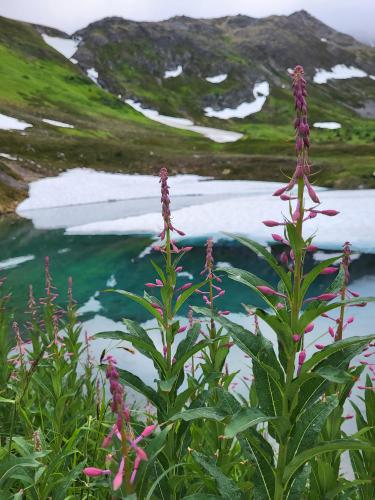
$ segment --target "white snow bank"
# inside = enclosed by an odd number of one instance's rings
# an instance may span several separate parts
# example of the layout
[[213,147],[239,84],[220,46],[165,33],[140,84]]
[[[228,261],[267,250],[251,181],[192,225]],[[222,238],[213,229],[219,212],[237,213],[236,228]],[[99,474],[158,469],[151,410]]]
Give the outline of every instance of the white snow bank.
[[150,119],[171,127],[188,130],[198,133],[218,143],[234,142],[240,139],[244,135],[240,133],[213,128],[194,125],[193,121],[183,118],[173,117],[159,114],[158,111],[145,108],[143,108],[141,104],[131,99],[127,99],[124,101],[134,109]]
[[369,75],[369,78],[373,80],[375,80],[375,76],[373,75]]
[[[77,168],[62,173],[57,176],[36,180],[29,185],[29,197],[18,205],[17,213],[21,215],[26,211],[44,208],[63,207],[121,200],[131,200],[147,198],[160,198],[160,187],[157,177],[149,175],[116,174],[96,171],[91,169]],[[205,177],[194,175],[177,175],[169,178],[169,184],[174,197],[185,196],[199,197],[199,195],[229,195],[267,193],[278,187],[278,183],[255,181],[237,181],[215,180]]]
[[220,110],[215,110],[211,107],[206,107],[204,110],[206,116],[211,117],[215,117],[220,119],[243,118],[260,111],[266,101],[266,99],[269,94],[269,83],[265,81],[260,83],[255,84],[253,89],[253,93],[255,100],[251,102],[244,102],[239,105],[235,108],[227,108]]
[[16,267],[24,263],[35,259],[35,255],[25,255],[27,256],[22,256],[6,259],[8,260],[0,261],[0,270],[9,269],[15,268]]
[[99,75],[97,71],[93,67],[86,70],[87,75],[97,86],[98,84],[98,79]]
[[53,37],[46,34],[42,34],[42,37],[45,42],[68,59],[72,58],[76,51],[80,42],[80,39],[69,39],[57,37]]
[[316,69],[316,73],[314,76],[313,81],[318,84],[322,84],[327,83],[328,80],[333,79],[346,79],[358,77],[361,78],[368,76],[366,72],[353,66],[349,67],[343,64],[338,64],[333,67],[329,70],[322,69],[320,68]]
[[54,120],[48,119],[42,119],[42,121],[50,125],[63,128],[74,128],[74,126],[66,123]]
[[164,77],[165,79],[178,77],[178,76],[182,74],[183,70],[182,66],[180,65],[178,65],[176,69],[172,70],[166,70],[164,74]]
[[5,153],[0,153],[0,157],[10,160],[17,160],[18,158],[9,154]]
[[216,84],[221,83],[226,80],[228,75],[226,74],[221,74],[214,76],[210,77],[206,77],[206,81]]
[[317,128],[330,129],[339,129],[341,128],[341,124],[337,122],[316,122],[312,125]]
[[32,127],[32,125],[23,121],[17,119],[0,113],[0,129],[7,130],[24,130],[29,127]]
[[323,37],[324,38],[320,38],[320,41],[326,43],[327,41],[327,39]]
[[[287,214],[288,205],[277,198],[271,196],[272,188],[267,194],[261,193],[255,195],[250,191],[249,196],[227,199],[220,201],[188,207],[173,211],[173,217],[174,225],[185,232],[190,237],[201,237],[209,235],[219,235],[224,232],[244,234],[264,243],[272,241],[271,233],[277,232],[277,228],[271,229],[264,226],[261,221],[267,219],[282,220],[281,213]],[[340,215],[335,217],[319,216],[305,225],[305,237],[317,230],[317,235],[314,242],[323,248],[330,249],[340,249],[345,240],[349,239],[355,250],[375,252],[375,219],[368,215],[375,212],[375,190],[361,190],[358,204],[359,194],[357,190],[347,191],[326,190],[320,196],[324,208],[340,210]],[[162,228],[162,219],[159,212],[155,212],[116,220],[95,222],[90,224],[68,228],[67,234],[129,234],[135,233],[158,234]],[[173,187],[171,190],[173,198]]]

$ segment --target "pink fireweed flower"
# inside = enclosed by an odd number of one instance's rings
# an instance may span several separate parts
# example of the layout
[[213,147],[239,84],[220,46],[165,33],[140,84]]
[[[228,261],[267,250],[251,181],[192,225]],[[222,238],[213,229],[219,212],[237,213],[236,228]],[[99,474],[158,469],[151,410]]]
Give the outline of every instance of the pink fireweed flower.
[[332,209],[322,210],[311,209],[310,212],[312,214],[320,214],[328,216],[335,216],[339,214],[341,212]]
[[256,287],[259,291],[265,295],[269,295],[278,296],[284,298],[286,298],[286,295],[278,292],[267,286],[259,285],[261,286],[256,286]]
[[314,323],[309,323],[311,324],[308,324],[304,331],[306,333],[310,333],[314,328]]
[[84,474],[90,477],[95,477],[105,475],[110,475],[111,473],[111,471],[106,469],[102,469],[94,467],[88,467],[84,469],[83,470]]

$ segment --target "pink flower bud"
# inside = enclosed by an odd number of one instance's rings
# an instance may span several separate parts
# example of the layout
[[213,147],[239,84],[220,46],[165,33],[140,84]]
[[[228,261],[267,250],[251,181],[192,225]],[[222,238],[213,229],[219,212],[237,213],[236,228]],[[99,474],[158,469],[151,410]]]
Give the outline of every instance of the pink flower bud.
[[301,366],[304,362],[306,358],[306,352],[307,351],[303,350],[301,351],[300,352],[298,358],[298,364]]
[[351,316],[347,319],[346,323],[347,321],[347,324],[351,324],[354,320],[354,318],[355,317]]
[[114,491],[118,490],[121,486],[123,481],[123,474],[125,462],[124,456],[121,460],[119,468],[113,481],[113,489]]
[[145,428],[141,434],[142,437],[145,438],[152,434],[156,428],[158,426],[156,425],[150,425]]
[[344,419],[349,420],[349,419],[353,419],[353,415],[347,415],[343,417]]
[[330,326],[328,329],[329,333],[332,338],[335,338],[335,332],[333,328],[333,327]]
[[325,275],[336,273],[338,270],[338,268],[334,267],[326,267],[326,268],[322,270],[320,274]]
[[95,477],[105,475],[110,475],[111,473],[111,471],[109,470],[105,470],[93,467],[88,467],[84,469],[83,470],[84,474],[90,477]]
[[327,210],[323,210],[319,212],[322,214],[328,216],[335,216],[339,214],[340,212],[335,210],[329,209]]
[[273,234],[271,235],[274,240],[278,242],[282,242],[284,241],[283,237],[277,234]]
[[267,286],[265,286],[259,285],[261,286],[256,286],[257,289],[265,295],[270,295],[279,296],[285,298],[286,296],[274,290]]
[[270,220],[265,220],[267,221],[262,221],[263,224],[268,227],[274,227],[284,225],[284,223],[281,223],[276,221]]
[[175,270],[177,273],[182,271],[183,269],[183,267],[182,266],[178,266],[178,268],[177,266]]
[[312,323],[310,323],[310,325],[309,323],[305,329],[305,333],[307,333],[311,332],[314,328],[314,324]]
[[181,333],[185,331],[187,328],[187,326],[181,326],[177,331],[177,333]]
[[315,347],[320,350],[324,349],[325,345],[324,344],[320,344],[319,343],[315,344]]
[[314,252],[318,250],[318,247],[314,245],[311,245],[307,246],[305,250],[308,252]]
[[292,336],[294,342],[298,342],[300,340],[300,336],[296,334],[294,334],[293,337]]
[[185,284],[176,290],[178,291],[182,291],[187,289],[191,287],[192,285],[192,283],[187,283]]

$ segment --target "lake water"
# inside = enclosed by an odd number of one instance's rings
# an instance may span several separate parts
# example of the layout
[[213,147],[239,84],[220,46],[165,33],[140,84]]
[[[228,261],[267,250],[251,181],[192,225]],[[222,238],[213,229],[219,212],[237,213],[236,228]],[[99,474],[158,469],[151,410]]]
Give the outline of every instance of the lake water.
[[[98,185],[94,174],[92,187],[88,182],[81,183],[84,172],[79,171],[80,182],[71,174],[65,174],[65,180],[74,180],[73,184],[62,185],[50,179],[47,192],[41,184],[31,187],[31,197],[21,219],[4,219],[0,221],[0,266],[7,277],[7,288],[12,291],[12,301],[16,318],[22,320],[27,301],[29,283],[33,285],[37,297],[43,296],[44,257],[49,255],[51,272],[62,302],[66,300],[68,276],[72,276],[74,293],[84,330],[90,335],[103,331],[124,329],[121,318],[128,318],[141,322],[146,328],[153,329],[155,324],[143,309],[118,294],[103,292],[107,287],[123,289],[142,295],[145,283],[156,278],[150,262],[150,249],[155,239],[152,235],[160,229],[161,221],[157,179],[126,176],[112,177],[103,177]],[[257,257],[248,249],[235,243],[221,232],[227,228],[244,232],[268,245],[271,232],[259,222],[264,219],[277,217],[278,201],[270,195],[275,187],[274,183],[246,183],[227,181],[198,182],[197,177],[179,177],[171,179],[175,194],[172,198],[175,225],[191,234],[184,242],[194,245],[183,261],[183,272],[178,279],[181,285],[189,281],[197,282],[205,259],[205,240],[212,226],[215,239],[214,256],[218,267],[232,266],[249,270],[276,286],[277,278],[263,260]],[[346,238],[354,242],[355,253],[351,267],[351,288],[365,296],[375,295],[375,242],[371,212],[375,198],[373,190],[360,192],[321,191],[321,197],[330,202],[327,208],[336,208],[338,203],[343,212],[360,193],[362,201],[359,216],[347,214],[345,225],[330,217],[321,218],[318,223],[320,231],[317,240],[323,250],[307,257],[307,268],[338,251]],[[260,299],[247,288],[223,277],[223,286],[227,293],[217,301],[218,308],[231,311],[231,319],[252,329],[254,320],[246,315],[242,304],[263,305]],[[140,376],[150,385],[154,385],[155,372],[151,363],[139,354],[132,355],[119,347],[119,343],[103,340],[94,340],[91,347],[94,355],[98,359],[103,349],[111,350],[122,366]],[[345,335],[366,335],[374,332],[375,303],[363,308],[352,308],[350,312],[356,318]],[[231,351],[228,359],[231,368],[239,371],[232,389],[242,392],[246,391],[246,382],[243,377],[252,377],[249,361],[235,346]],[[327,332],[329,322],[321,318],[315,322],[315,329],[307,336],[308,355],[316,351],[314,344],[319,337],[321,343],[332,342]],[[311,293],[316,295],[324,291],[332,278],[322,275],[316,282]],[[262,323],[262,331],[271,340],[275,340],[272,332]],[[161,341],[155,331],[149,330],[156,344],[162,349]],[[181,310],[180,323],[186,324],[187,308]],[[204,305],[199,296],[194,296],[189,304]],[[273,244],[272,251],[276,256],[282,251],[282,247]],[[348,432],[353,429],[354,421],[346,421],[345,426]],[[86,196],[86,204],[79,204],[80,196]],[[162,256],[156,253],[151,256],[158,262]],[[125,189],[118,189],[122,181]],[[361,211],[368,209],[367,216]]]

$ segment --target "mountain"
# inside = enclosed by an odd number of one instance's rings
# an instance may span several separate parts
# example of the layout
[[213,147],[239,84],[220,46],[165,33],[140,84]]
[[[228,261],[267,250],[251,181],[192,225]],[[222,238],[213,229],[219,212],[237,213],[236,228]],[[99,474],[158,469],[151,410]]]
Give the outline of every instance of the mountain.
[[[141,99],[144,104],[151,106],[166,114],[177,114],[200,119],[204,118],[203,109],[210,106],[218,108],[235,107],[242,102],[253,99],[254,83],[265,80],[278,89],[284,84],[289,84],[287,69],[292,68],[299,62],[304,65],[307,78],[311,80],[317,68],[329,69],[338,64],[360,68],[370,74],[375,74],[375,50],[346,35],[333,30],[306,12],[301,11],[288,16],[273,16],[257,19],[241,15],[224,17],[216,19],[194,19],[182,16],[159,22],[136,22],[114,17],[101,20],[74,34],[82,39],[75,57],[85,69],[93,67],[98,71],[100,83],[114,93],[135,99]],[[351,104],[353,108],[364,107],[368,95],[375,97],[374,85],[369,82],[359,89],[356,81],[342,89],[341,95],[336,96],[341,103]],[[227,79],[220,85],[213,85],[204,78],[227,73]],[[180,77],[167,79],[163,78],[165,71],[179,67],[184,68]]]
[[[288,69],[303,63],[309,84],[311,122],[338,122],[342,127],[335,130],[312,129],[313,155],[319,184],[330,186],[375,186],[374,168],[375,146],[375,81],[375,49],[333,30],[302,10],[289,16],[272,16],[261,19],[239,16],[208,19],[177,17],[161,22],[136,22],[118,18],[105,18],[70,36],[56,29],[12,20],[0,16],[0,212],[12,209],[25,194],[30,180],[77,166],[116,171],[154,173],[165,161],[173,172],[189,172],[218,177],[281,180],[293,170],[293,106]],[[337,71],[351,71],[363,78],[329,79],[324,83],[315,82],[318,67],[328,71],[341,64]],[[245,104],[246,112],[242,118],[219,119],[224,109],[241,107]],[[26,123],[26,128],[6,130],[1,124],[11,118]],[[212,127],[219,129],[227,141],[228,130],[233,142],[216,142],[212,140]],[[173,127],[165,125],[165,117],[158,116],[158,112],[173,117]],[[154,111],[145,112],[144,106]]]

